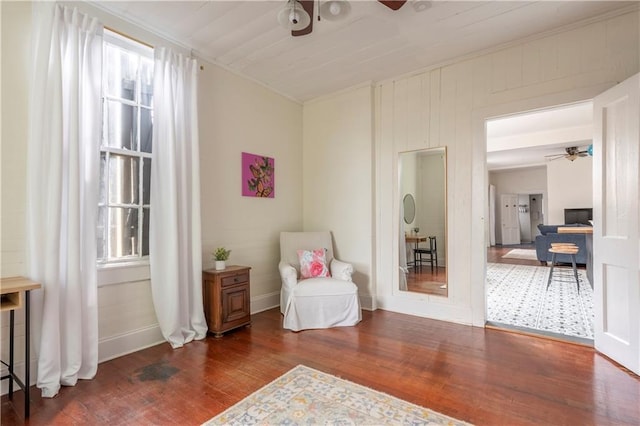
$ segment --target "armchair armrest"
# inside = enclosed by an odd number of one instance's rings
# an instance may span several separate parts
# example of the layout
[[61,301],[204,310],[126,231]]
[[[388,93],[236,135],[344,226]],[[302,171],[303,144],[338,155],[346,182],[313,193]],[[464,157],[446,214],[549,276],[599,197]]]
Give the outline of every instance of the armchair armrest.
[[334,278],[339,279],[345,281],[352,281],[352,275],[354,271],[353,266],[349,263],[343,262],[339,260],[334,258],[330,264],[331,274]]
[[282,283],[282,287],[288,290],[292,289],[297,283],[297,272],[295,268],[289,264],[283,261],[279,262],[279,270],[281,278]]

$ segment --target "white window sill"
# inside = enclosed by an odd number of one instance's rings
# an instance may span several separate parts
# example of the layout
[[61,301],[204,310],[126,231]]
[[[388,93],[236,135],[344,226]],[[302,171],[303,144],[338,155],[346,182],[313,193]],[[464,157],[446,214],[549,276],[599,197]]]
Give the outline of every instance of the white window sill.
[[143,262],[117,263],[98,265],[97,283],[99,287],[126,283],[131,282],[150,280],[150,269],[148,260]]

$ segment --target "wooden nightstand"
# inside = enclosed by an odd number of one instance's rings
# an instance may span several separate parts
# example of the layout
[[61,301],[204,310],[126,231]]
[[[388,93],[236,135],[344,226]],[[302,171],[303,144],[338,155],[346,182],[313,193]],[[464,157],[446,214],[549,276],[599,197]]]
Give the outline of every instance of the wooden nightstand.
[[224,332],[243,326],[247,326],[251,324],[250,307],[250,266],[228,266],[223,270],[216,270],[212,269],[203,271],[203,291],[204,311],[210,333],[213,333],[216,338],[221,337]]

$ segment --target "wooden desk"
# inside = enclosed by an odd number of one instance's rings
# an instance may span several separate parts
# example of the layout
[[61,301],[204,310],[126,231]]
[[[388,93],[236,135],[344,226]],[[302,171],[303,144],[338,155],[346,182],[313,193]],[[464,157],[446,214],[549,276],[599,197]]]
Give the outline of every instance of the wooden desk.
[[[24,392],[24,400],[25,418],[29,417],[30,399],[29,395],[30,375],[30,314],[29,309],[30,299],[30,291],[41,288],[41,284],[35,282],[24,277],[0,278],[0,290],[1,296],[0,311],[10,311],[9,364],[4,363],[8,368],[8,374],[4,376],[0,377],[0,380],[9,379],[8,399],[12,401],[13,391],[14,380]],[[25,372],[24,383],[18,378],[14,371],[14,311],[24,306],[25,310]]]

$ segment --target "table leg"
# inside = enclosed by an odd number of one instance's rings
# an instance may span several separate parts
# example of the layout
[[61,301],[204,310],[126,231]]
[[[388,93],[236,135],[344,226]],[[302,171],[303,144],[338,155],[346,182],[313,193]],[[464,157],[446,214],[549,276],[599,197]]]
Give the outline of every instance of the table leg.
[[576,282],[577,288],[578,294],[579,292],[579,280],[577,271],[575,255],[573,254],[571,255],[572,265],[573,271]]
[[552,280],[553,273],[554,269],[555,261],[555,253],[552,253],[551,263],[551,267],[546,288],[548,289],[549,286]]
[[30,292],[28,289],[25,293],[25,372],[24,395],[25,418],[28,418],[30,413]]
[[9,377],[8,396],[9,400],[12,400],[13,393],[14,361],[14,312],[13,308],[10,312],[10,316],[9,333],[10,333],[9,340],[9,364],[8,369],[9,373]]

